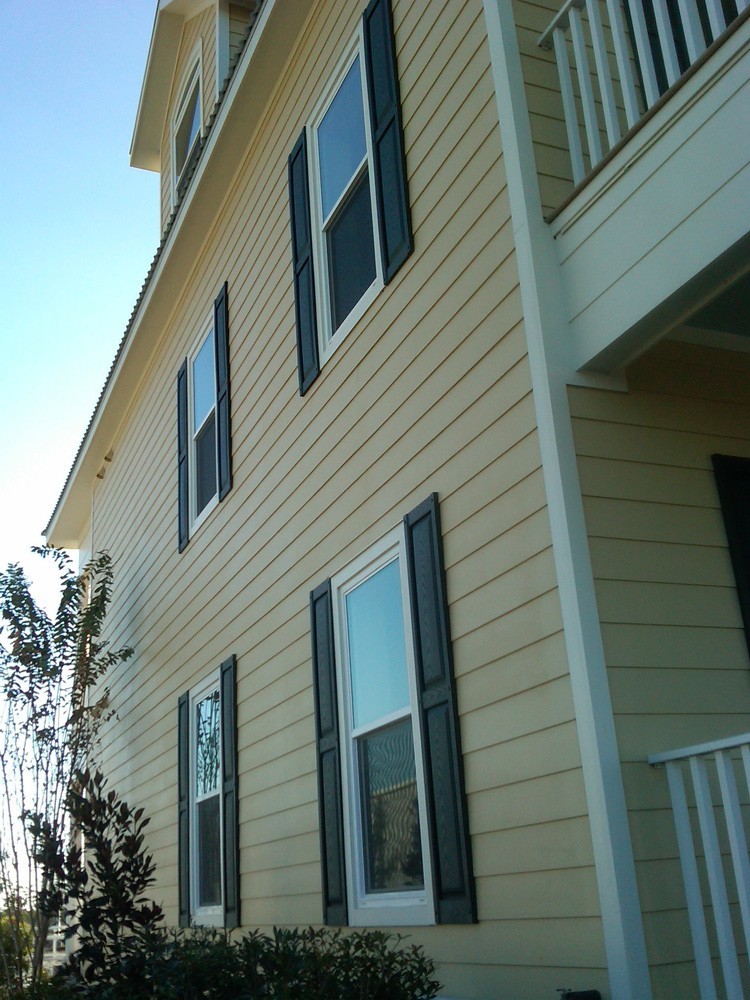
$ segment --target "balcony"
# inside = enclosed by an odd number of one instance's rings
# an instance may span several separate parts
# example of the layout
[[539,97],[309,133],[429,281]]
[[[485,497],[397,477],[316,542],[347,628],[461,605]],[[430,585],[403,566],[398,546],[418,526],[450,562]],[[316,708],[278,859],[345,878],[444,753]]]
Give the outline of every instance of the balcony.
[[554,53],[575,189],[548,219],[555,239],[569,323],[572,369],[610,371],[622,366],[655,340],[692,317],[750,269],[750,0],[566,0],[537,42]]
[[[665,768],[670,794],[701,1000],[715,1000],[719,995],[731,1000],[743,1000],[750,975],[750,861],[747,842],[747,810],[750,787],[750,732],[736,737],[649,756],[651,766]],[[703,901],[708,886],[708,903]]]

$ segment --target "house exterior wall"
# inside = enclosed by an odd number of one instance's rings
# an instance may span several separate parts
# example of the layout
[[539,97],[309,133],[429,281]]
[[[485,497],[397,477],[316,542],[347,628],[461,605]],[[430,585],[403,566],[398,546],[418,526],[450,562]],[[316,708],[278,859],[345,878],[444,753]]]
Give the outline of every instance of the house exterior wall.
[[[461,733],[480,924],[407,929],[439,961],[446,994],[468,998],[538,997],[570,982],[606,991],[605,961],[586,804],[558,601],[482,3],[393,3],[415,252],[330,359],[304,399],[297,392],[287,172],[288,154],[358,25],[361,2],[316,3],[225,199],[180,288],[166,330],[145,331],[160,339],[121,425],[105,477],[94,485],[91,546],[113,553],[116,579],[109,629],[112,643],[134,645],[136,655],[109,679],[114,716],[103,737],[103,764],[117,790],[150,814],[149,843],[157,865],[156,895],[177,922],[177,699],[233,653],[237,655],[241,890],[244,925],[307,924],[321,921],[321,884],[308,601],[310,589],[348,564],[434,490],[440,498]],[[212,303],[223,282],[228,281],[234,488],[194,534],[182,555],[177,553],[176,376],[180,364],[210,322]]]
[[541,201],[544,214],[549,215],[573,189],[572,170],[564,119],[558,74],[553,53],[540,48],[536,43],[563,4],[554,0],[514,0],[513,6],[538,176]]
[[217,94],[216,69],[216,5],[213,3],[198,14],[185,22],[170,95],[161,146],[160,202],[161,210],[161,229],[163,230],[172,212],[172,150],[171,127],[176,104],[181,96],[181,89],[188,66],[194,56],[196,44],[200,41],[202,70],[201,96],[204,128],[214,108]]
[[750,675],[747,649],[711,461],[712,453],[750,456],[750,355],[665,340],[628,368],[626,394],[571,388],[569,392],[583,496],[637,869],[655,998],[698,995],[666,774],[647,765],[647,755],[747,732],[750,721]]

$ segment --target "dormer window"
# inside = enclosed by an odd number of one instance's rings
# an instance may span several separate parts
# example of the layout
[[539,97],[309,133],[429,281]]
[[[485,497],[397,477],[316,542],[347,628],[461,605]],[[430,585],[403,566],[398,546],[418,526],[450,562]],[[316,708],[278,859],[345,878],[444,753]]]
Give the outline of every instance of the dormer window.
[[173,125],[173,201],[176,202],[183,194],[190,171],[198,152],[202,127],[202,116],[200,54],[192,68],[183,87],[181,97],[177,105]]

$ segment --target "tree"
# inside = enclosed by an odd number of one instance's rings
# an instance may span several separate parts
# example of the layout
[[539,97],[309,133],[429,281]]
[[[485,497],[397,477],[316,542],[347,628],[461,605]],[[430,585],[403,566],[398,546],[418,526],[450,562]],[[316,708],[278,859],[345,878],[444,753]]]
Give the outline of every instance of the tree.
[[52,619],[34,600],[22,568],[12,564],[0,576],[0,863],[0,910],[3,914],[4,932],[0,937],[0,980],[10,992],[26,981],[37,982],[42,967],[45,944],[58,892],[54,882],[56,866],[47,863],[45,852],[64,848],[72,833],[66,805],[75,786],[75,775],[89,767],[101,724],[108,714],[108,691],[103,681],[108,670],[132,656],[132,648],[110,649],[102,634],[113,583],[112,559],[106,552],[94,557],[79,574],[75,572],[70,557],[61,550],[43,546],[32,551],[54,561],[60,575],[61,595],[57,612]]

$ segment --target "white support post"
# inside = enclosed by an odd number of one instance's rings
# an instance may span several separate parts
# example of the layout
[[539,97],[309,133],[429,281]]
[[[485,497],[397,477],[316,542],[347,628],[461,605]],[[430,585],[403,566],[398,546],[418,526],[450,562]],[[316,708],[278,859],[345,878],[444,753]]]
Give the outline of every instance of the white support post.
[[734,771],[730,751],[718,751],[715,756],[731,851],[738,894],[747,954],[750,955],[750,861]]
[[618,0],[606,0],[620,82],[628,127],[632,128],[639,119],[640,115],[632,65],[630,56],[628,38],[626,31],[621,4]]
[[569,21],[578,78],[591,167],[595,166],[602,158],[602,150],[595,104],[591,79],[591,75],[580,10],[576,7],[571,7],[569,14]]
[[650,108],[660,97],[647,28],[642,7],[640,0],[627,0],[632,20],[637,56],[643,82],[646,107]]
[[606,129],[610,150],[619,140],[621,135],[619,125],[611,75],[603,31],[600,11],[599,0],[586,0],[586,4],[593,47],[596,68],[603,108]]
[[693,780],[710,890],[727,1000],[744,1000],[728,901],[713,806],[705,763],[703,757],[693,756],[690,760],[690,767]]
[[553,32],[553,42],[560,81],[564,115],[570,151],[574,183],[578,183],[583,180],[585,174],[579,130],[568,57],[568,52],[564,29],[557,27]]
[[688,54],[691,64],[696,61],[706,47],[702,27],[700,21],[696,0],[678,0],[681,22],[684,30]]
[[670,761],[665,765],[670,792],[685,890],[701,1000],[718,1000],[711,958],[703,902],[698,873],[694,843],[688,810],[681,766],[678,762]]
[[720,0],[706,0],[706,7],[713,40],[716,40],[723,32],[726,28],[726,23]]
[[680,76],[680,72],[674,40],[674,35],[665,0],[653,0],[653,7],[662,56],[667,76],[668,85],[672,86]]

